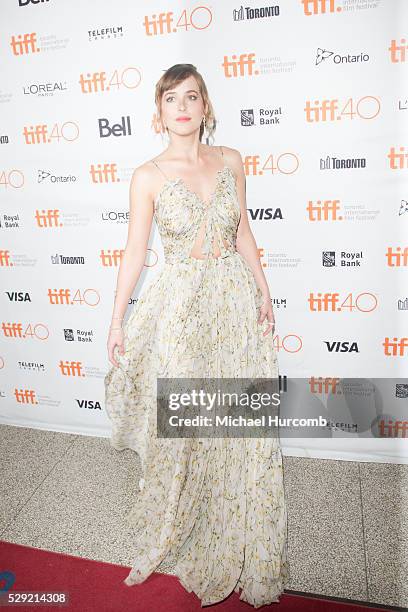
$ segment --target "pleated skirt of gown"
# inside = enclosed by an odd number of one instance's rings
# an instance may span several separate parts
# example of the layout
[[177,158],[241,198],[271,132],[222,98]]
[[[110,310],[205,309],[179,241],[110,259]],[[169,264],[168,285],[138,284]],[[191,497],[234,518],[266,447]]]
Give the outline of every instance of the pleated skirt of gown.
[[124,326],[125,354],[114,353],[120,367],[111,366],[105,378],[105,399],[107,413],[112,423],[111,445],[117,450],[134,449],[141,459],[142,475],[136,501],[125,520],[134,528],[134,562],[126,581],[128,585],[141,583],[168,558],[176,559],[174,571],[183,586],[197,595],[203,606],[221,601],[235,590],[243,600],[255,607],[278,601],[289,578],[287,547],[287,514],[284,489],[282,456],[279,438],[157,438],[156,379],[165,371],[166,377],[196,378],[200,377],[263,378],[278,377],[278,363],[271,333],[263,336],[266,326],[257,322],[262,295],[244,258],[235,251],[228,256],[205,260],[192,257],[182,262],[166,264],[140,297]]

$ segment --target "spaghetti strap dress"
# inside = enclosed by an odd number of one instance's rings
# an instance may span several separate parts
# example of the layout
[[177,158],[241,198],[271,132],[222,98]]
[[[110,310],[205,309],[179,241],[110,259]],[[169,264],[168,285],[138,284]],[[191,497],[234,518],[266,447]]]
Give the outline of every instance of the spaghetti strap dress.
[[[138,299],[124,325],[124,355],[114,348],[118,366],[111,366],[105,377],[105,407],[112,426],[110,445],[117,450],[132,449],[140,458],[142,477],[138,484],[134,505],[127,511],[126,520],[131,530],[134,556],[131,569],[124,582],[129,586],[139,584],[171,559],[174,573],[187,591],[195,593],[203,606],[220,602],[235,591],[241,599],[255,607],[278,601],[289,578],[287,547],[287,509],[285,501],[282,455],[279,437],[251,437],[165,438],[157,436],[157,378],[278,378],[279,372],[277,356],[271,332],[264,337],[265,326],[257,322],[263,298],[250,267],[235,247],[240,211],[235,172],[225,163],[217,173],[215,187],[206,203],[179,178],[168,178],[154,161],[166,180],[154,202],[154,216],[164,251],[164,265]],[[202,249],[202,258],[191,254],[198,240]],[[220,147],[220,160],[225,160]]]

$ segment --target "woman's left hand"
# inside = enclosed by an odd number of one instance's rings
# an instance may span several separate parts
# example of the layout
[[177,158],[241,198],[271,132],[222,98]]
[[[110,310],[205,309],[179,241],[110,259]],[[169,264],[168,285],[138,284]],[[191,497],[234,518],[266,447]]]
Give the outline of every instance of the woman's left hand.
[[270,296],[265,298],[260,308],[260,312],[258,320],[258,324],[263,324],[265,320],[269,324],[266,330],[263,334],[265,336],[273,330],[275,326],[275,320],[271,302]]

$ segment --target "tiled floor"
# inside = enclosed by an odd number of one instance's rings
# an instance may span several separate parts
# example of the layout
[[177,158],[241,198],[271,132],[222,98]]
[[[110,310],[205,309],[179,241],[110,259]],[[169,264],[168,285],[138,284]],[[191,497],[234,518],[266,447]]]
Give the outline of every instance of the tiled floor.
[[[395,606],[408,606],[408,588],[406,578],[408,574],[408,465],[361,463],[288,457],[284,459],[286,497],[289,517],[289,557],[291,581],[289,589]],[[2,475],[0,494],[1,539],[9,541],[128,566],[132,564],[132,535],[124,519],[137,493],[137,484],[140,477],[138,456],[131,451],[119,452],[110,447],[108,438],[96,438],[0,425],[0,466]],[[159,570],[171,572],[171,565],[163,565]]]

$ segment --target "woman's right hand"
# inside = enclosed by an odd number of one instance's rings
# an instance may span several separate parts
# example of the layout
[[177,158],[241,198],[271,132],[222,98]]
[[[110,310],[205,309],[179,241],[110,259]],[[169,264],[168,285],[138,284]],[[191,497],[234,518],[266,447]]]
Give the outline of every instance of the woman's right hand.
[[109,335],[107,344],[109,361],[116,367],[118,367],[118,363],[114,357],[114,351],[116,346],[118,346],[120,354],[124,355],[124,333],[122,328],[120,329],[109,329]]

